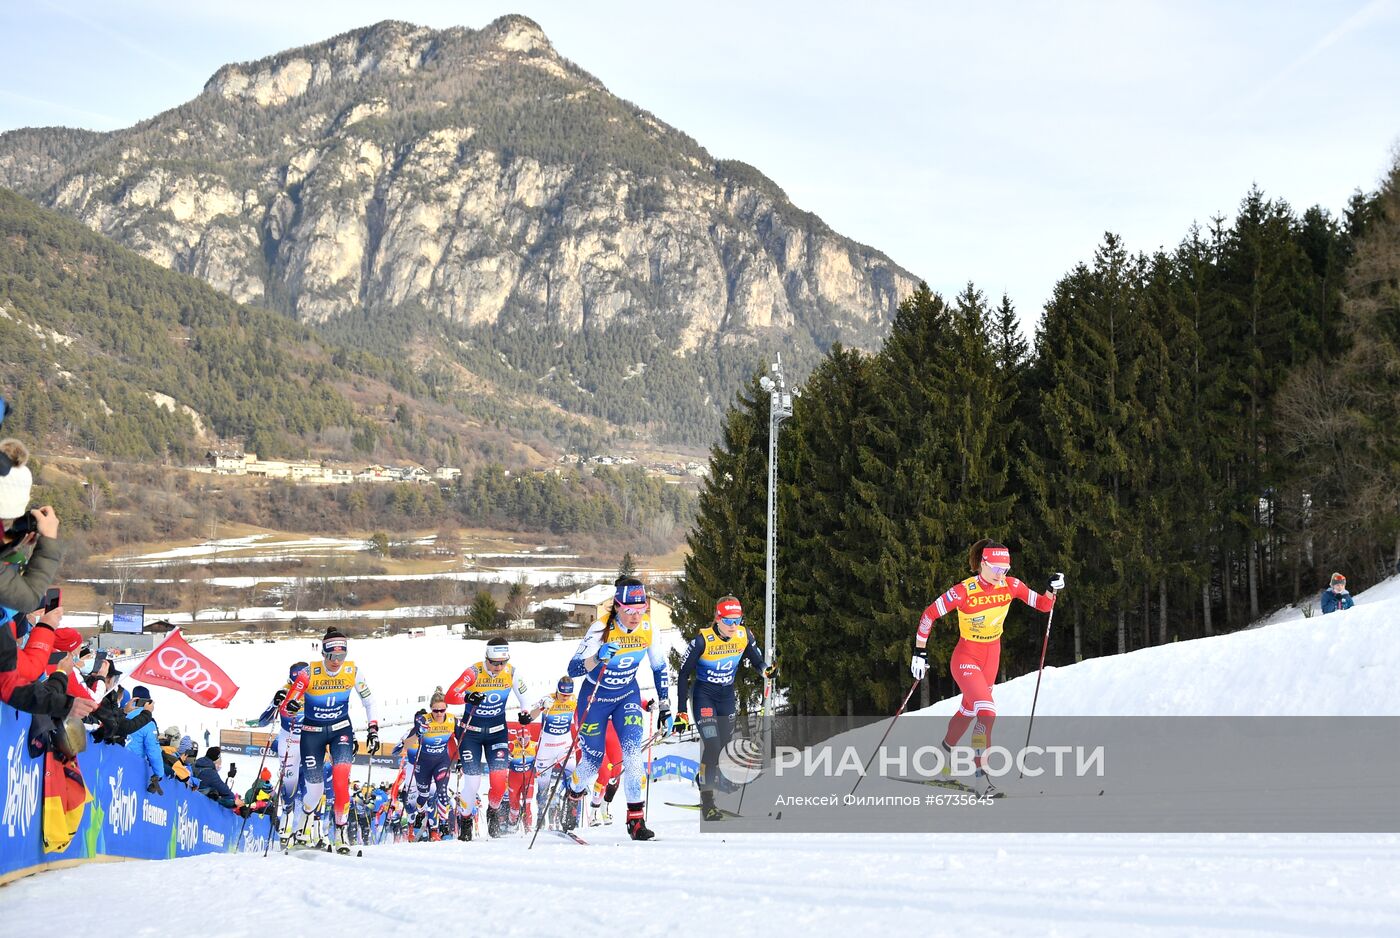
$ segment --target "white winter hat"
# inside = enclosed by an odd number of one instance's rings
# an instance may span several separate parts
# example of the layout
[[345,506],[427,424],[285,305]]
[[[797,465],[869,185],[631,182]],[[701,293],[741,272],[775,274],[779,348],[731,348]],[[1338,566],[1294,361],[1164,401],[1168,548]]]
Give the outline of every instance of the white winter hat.
[[16,519],[28,511],[33,479],[31,472],[26,464],[29,456],[27,448],[18,440],[11,438],[0,441],[0,469],[6,470],[0,476],[0,519]]

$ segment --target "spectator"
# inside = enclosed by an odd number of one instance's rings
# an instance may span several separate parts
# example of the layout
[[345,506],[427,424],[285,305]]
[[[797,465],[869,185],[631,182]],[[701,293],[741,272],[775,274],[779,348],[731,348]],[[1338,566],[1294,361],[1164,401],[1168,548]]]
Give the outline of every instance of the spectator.
[[[70,676],[77,666],[73,655],[69,653],[61,656],[52,666],[49,674],[29,683],[10,686],[3,696],[3,702],[16,709],[38,716],[49,717],[56,721],[62,721],[69,717],[81,719],[89,715],[97,706],[97,701],[83,695],[73,695],[70,691]],[[0,626],[0,679],[14,673],[14,668],[6,667],[11,655],[18,661],[18,652],[13,633],[7,626]]]
[[193,764],[195,760],[196,746],[191,737],[185,735],[175,748],[173,759],[169,767],[169,774],[176,779],[192,788],[198,788],[198,781],[193,774]]
[[[28,509],[33,477],[27,465],[29,454],[23,443],[12,438],[0,441],[0,529],[5,550],[32,545],[32,550],[25,562],[0,564],[0,605],[23,612],[38,609],[44,595],[55,579],[62,556],[62,546],[58,539],[58,518],[50,506]],[[17,536],[12,535],[17,522],[28,514],[33,517],[30,530]]]
[[[55,650],[55,630],[61,620],[62,611],[61,606],[33,620],[31,616],[17,615],[3,625],[16,645],[16,665],[0,674],[0,701],[9,702],[12,693],[15,689],[32,684],[44,677],[53,661],[52,657]],[[80,643],[75,643],[72,648],[61,649],[62,653],[76,652]],[[65,673],[71,673],[73,669],[67,668]]]
[[1354,605],[1353,598],[1346,588],[1346,577],[1338,572],[1332,574],[1329,587],[1322,592],[1320,599],[1321,610],[1324,615],[1340,610],[1345,610],[1350,608]]
[[271,808],[272,785],[270,768],[264,767],[253,784],[244,795],[244,803],[248,805],[251,811],[262,812],[267,812]]
[[210,743],[210,731],[206,728],[203,732],[204,741],[207,748]]
[[153,713],[153,704],[149,690],[143,686],[138,686],[133,689],[127,711],[129,716],[126,747],[135,751],[144,758],[150,771],[148,792],[159,795],[164,794],[159,784],[164,772],[164,764],[156,736],[156,723]]
[[237,809],[242,807],[242,799],[231,790],[220,776],[220,766],[221,752],[218,746],[207,748],[206,754],[194,762],[192,773],[199,782],[199,791],[225,807]]
[[181,738],[182,733],[179,727],[172,724],[163,730],[158,740],[163,750],[168,749],[171,756],[174,755],[175,748]]
[[125,746],[128,735],[146,723],[154,718],[139,711],[133,713],[130,705],[130,693],[115,683],[121,675],[113,669],[109,658],[105,659],[87,679],[95,694],[103,693],[98,706],[88,721],[98,724],[92,735],[95,741]]

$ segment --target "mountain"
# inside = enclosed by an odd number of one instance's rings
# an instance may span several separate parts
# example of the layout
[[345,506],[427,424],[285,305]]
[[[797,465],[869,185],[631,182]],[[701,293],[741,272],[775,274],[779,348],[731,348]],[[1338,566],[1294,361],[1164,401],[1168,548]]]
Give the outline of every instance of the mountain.
[[237,303],[193,277],[162,268],[71,220],[0,188],[0,359],[7,373],[2,393],[16,408],[5,424],[4,435],[19,435],[45,452],[73,452],[146,461],[197,462],[206,447],[231,438],[266,456],[310,455],[349,460],[409,458],[438,465],[468,466],[483,459],[533,460],[519,445],[575,438],[585,444],[606,438],[583,419],[552,412],[529,398],[513,403],[450,398],[401,361],[334,345],[309,327],[274,312]]
[[840,236],[815,216],[794,207],[776,184],[746,164],[716,159],[686,135],[619,97],[555,51],[538,25],[522,16],[506,16],[481,29],[432,29],[388,21],[264,59],[219,68],[196,99],[127,129],[103,134],[52,127],[0,134],[0,184],[70,215],[164,266],[196,275],[236,299],[285,311],[308,323],[352,322],[352,331],[383,330],[384,317],[494,329],[495,343],[519,331],[551,330],[556,342],[617,327],[653,334],[671,355],[768,338],[820,350],[837,340],[860,346],[874,345],[916,279],[881,253]]

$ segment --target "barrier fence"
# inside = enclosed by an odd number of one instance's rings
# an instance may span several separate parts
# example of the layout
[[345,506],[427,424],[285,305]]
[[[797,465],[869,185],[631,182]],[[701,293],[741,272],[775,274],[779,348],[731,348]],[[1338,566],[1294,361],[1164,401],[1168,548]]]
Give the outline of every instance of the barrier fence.
[[44,853],[42,825],[44,759],[29,756],[27,739],[32,718],[7,706],[0,706],[0,750],[6,761],[0,777],[0,802],[4,805],[0,828],[0,884],[49,868],[103,859],[165,859],[211,853],[262,852],[272,831],[271,819],[253,814],[247,820],[169,777],[162,780],[163,796],[148,793],[149,770],[143,758],[122,746],[92,743],[77,759],[88,795],[78,832],[66,849],[58,853]]

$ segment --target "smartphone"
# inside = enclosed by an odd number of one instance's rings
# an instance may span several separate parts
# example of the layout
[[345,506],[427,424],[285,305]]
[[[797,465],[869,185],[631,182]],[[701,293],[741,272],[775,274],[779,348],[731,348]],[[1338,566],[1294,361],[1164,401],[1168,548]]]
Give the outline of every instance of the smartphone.
[[45,593],[41,607],[40,607],[45,613],[53,610],[61,605],[61,588],[50,588]]
[[96,673],[100,668],[102,663],[107,657],[108,653],[106,649],[97,649],[94,655],[93,665],[91,669],[91,673]]

